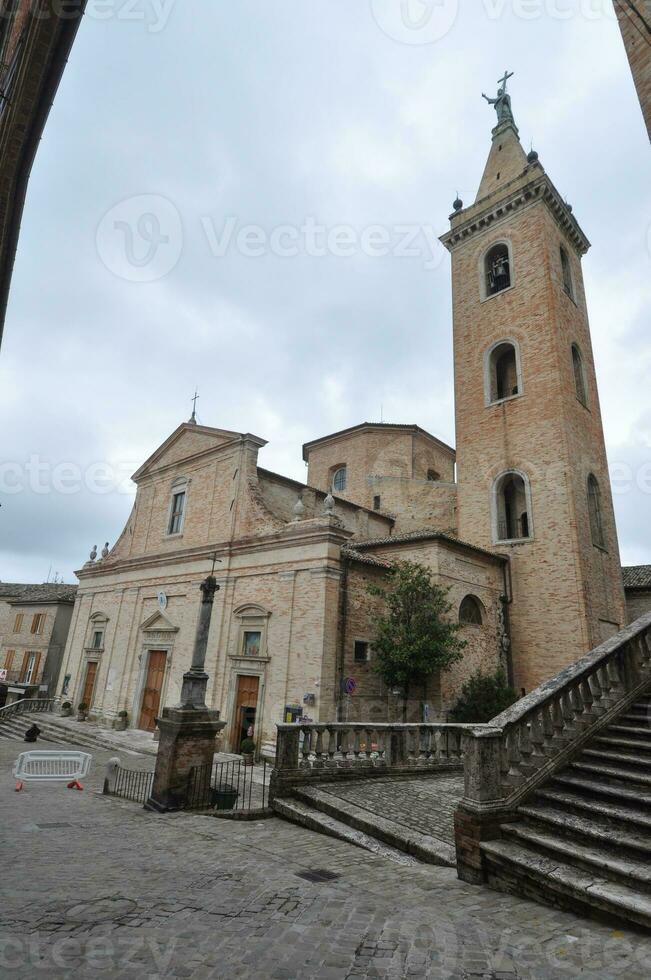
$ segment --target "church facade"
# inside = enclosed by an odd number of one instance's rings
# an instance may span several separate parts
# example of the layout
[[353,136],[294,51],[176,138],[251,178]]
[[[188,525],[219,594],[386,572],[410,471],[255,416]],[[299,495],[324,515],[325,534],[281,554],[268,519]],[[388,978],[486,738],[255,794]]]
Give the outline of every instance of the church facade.
[[208,701],[227,723],[221,747],[235,751],[250,730],[263,754],[273,751],[276,723],[293,719],[386,721],[400,718],[398,693],[385,690],[373,670],[373,618],[381,602],[367,587],[387,581],[393,562],[407,559],[427,564],[447,593],[467,644],[462,661],[412,695],[407,720],[445,720],[469,674],[504,666],[518,691],[528,691],[620,629],[627,619],[581,266],[589,242],[534,153],[523,153],[504,78],[496,100],[498,123],[476,201],[466,209],[458,200],[444,242],[452,257],[457,451],[416,425],[364,423],[304,445],[308,481],[303,485],[262,468],[257,457],[265,442],[257,436],[184,422],[133,476],[138,489],[133,510],[114,549],[77,572],[80,582],[64,661],[62,693],[108,725],[126,711],[131,726],[153,731],[162,706],[178,702],[183,672],[189,668],[199,608],[199,583],[214,567],[219,586],[207,645]]

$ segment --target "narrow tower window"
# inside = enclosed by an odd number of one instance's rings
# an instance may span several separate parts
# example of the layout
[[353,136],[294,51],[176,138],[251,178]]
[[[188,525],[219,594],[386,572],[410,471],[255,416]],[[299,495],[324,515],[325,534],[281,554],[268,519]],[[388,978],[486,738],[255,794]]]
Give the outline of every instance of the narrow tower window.
[[180,534],[183,529],[186,507],[187,479],[180,478],[173,483],[167,530],[168,535]]
[[510,341],[503,341],[493,346],[488,353],[486,368],[486,403],[490,404],[504,399],[513,397],[521,393],[520,369],[518,351],[514,343]]
[[526,539],[531,536],[530,505],[530,496],[528,484],[522,474],[512,471],[501,475],[494,486],[494,494],[495,540],[500,541]]
[[509,251],[508,246],[504,243],[498,243],[488,250],[485,257],[486,296],[491,296],[511,286],[511,273]]
[[466,625],[482,625],[483,621],[482,614],[482,609],[480,601],[474,595],[466,595],[461,603],[459,610],[459,623]]
[[588,504],[590,525],[592,541],[594,545],[601,548],[605,548],[605,542],[602,513],[601,500],[601,494],[599,484],[594,474],[590,474],[588,478],[587,488],[588,492]]
[[585,406],[587,406],[587,397],[585,375],[581,353],[577,345],[573,344],[571,349],[576,395],[579,401]]
[[564,290],[570,298],[574,299],[572,279],[569,257],[564,247],[560,245],[560,255],[563,286]]

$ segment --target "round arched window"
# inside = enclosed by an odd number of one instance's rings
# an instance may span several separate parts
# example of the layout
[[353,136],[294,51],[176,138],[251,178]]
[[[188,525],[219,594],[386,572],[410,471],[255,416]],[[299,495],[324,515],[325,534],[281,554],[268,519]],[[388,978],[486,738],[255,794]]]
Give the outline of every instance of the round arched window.
[[483,621],[481,603],[474,595],[467,595],[461,602],[459,610],[459,623],[466,625],[482,625]]
[[344,466],[338,468],[334,473],[332,483],[332,487],[335,492],[343,492],[346,488],[346,467]]

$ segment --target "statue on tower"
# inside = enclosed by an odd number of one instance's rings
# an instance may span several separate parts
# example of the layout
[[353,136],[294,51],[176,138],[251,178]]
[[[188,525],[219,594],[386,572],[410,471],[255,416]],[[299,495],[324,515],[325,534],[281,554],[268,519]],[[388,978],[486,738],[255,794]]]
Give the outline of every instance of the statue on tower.
[[490,104],[495,106],[498,119],[498,126],[507,123],[515,124],[511,106],[511,101],[510,96],[507,92],[507,83],[514,73],[505,72],[504,77],[498,81],[498,89],[497,98],[493,99],[482,93],[483,98]]

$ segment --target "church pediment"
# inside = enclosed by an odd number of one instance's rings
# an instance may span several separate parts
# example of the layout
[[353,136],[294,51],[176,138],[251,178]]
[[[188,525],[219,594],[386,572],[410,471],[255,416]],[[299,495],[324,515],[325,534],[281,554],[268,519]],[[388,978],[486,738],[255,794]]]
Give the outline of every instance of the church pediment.
[[141,631],[147,633],[175,633],[180,629],[172,623],[162,612],[156,612],[145,620],[140,627]]
[[[144,463],[133,476],[134,482],[138,482],[151,473],[159,471],[169,466],[174,466],[242,439],[243,435],[233,431],[198,425],[194,423],[183,423],[168,438]],[[262,446],[265,440],[257,440]]]

